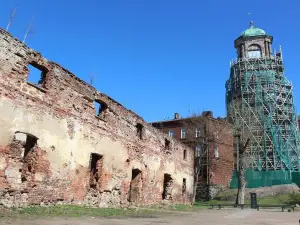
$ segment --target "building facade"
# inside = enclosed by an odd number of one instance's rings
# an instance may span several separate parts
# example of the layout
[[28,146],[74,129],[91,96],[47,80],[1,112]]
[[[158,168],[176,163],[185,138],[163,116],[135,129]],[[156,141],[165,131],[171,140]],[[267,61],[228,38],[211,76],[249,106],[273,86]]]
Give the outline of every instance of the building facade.
[[300,163],[299,150],[299,140],[297,118],[295,111],[293,96],[293,87],[290,81],[285,77],[283,59],[281,48],[278,53],[272,51],[272,47],[273,37],[267,34],[264,30],[255,27],[252,21],[250,27],[241,34],[234,42],[234,46],[237,51],[237,60],[231,61],[230,76],[226,83],[226,92],[227,114],[228,119],[232,122],[236,135],[244,139],[250,138],[250,143],[246,149],[247,169],[252,172],[248,172],[248,186],[268,186],[274,184],[286,183],[290,178],[290,172],[299,170]]
[[195,181],[198,185],[196,199],[210,199],[214,197],[219,190],[228,187],[230,183],[234,166],[233,145],[233,139],[231,127],[224,119],[219,119],[213,118],[212,112],[206,111],[200,116],[194,116],[187,118],[179,118],[179,116],[176,112],[173,120],[154,122],[150,124],[155,127],[162,130],[172,138],[182,142],[194,150],[195,158],[195,175],[196,173]]
[[[89,85],[61,66],[44,58],[41,54],[31,49],[5,31],[0,28],[0,187],[0,204],[9,207],[20,207],[30,205],[71,204],[91,205],[101,207],[119,207],[131,205],[145,205],[156,204],[166,201],[170,203],[190,203],[193,191],[194,173],[194,156],[191,149],[148,124],[139,116],[104,94]],[[33,69],[39,71],[39,81],[33,83],[28,80]]]

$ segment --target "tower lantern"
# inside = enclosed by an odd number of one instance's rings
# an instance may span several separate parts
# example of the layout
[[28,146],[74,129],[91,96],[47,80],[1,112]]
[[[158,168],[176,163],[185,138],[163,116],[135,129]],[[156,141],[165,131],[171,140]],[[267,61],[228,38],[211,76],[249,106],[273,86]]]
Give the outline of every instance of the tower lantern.
[[272,47],[273,37],[268,35],[267,35],[265,31],[259,28],[254,27],[254,24],[251,20],[250,25],[250,27],[241,33],[241,34],[239,38],[235,40],[234,45],[234,46],[237,50],[238,54],[238,58],[253,58],[266,57],[270,57],[272,54]]

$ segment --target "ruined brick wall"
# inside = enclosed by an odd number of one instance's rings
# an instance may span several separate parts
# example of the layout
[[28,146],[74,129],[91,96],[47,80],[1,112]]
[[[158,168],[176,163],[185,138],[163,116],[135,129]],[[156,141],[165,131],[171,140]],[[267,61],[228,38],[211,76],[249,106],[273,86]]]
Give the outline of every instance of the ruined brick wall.
[[[193,189],[193,154],[188,154],[186,159],[183,159],[184,151],[189,149],[146,123],[143,119],[120,104],[76,77],[70,72],[58,65],[42,57],[41,54],[29,48],[0,28],[0,205],[11,206],[23,206],[37,204],[54,204],[58,202],[72,204],[84,204],[105,207],[118,207],[130,204],[143,205],[160,203],[165,198],[164,194],[169,197],[166,201],[175,203],[190,202]],[[27,81],[29,63],[42,71],[40,84],[33,84]],[[97,113],[94,105],[94,101],[101,103],[101,113]]]

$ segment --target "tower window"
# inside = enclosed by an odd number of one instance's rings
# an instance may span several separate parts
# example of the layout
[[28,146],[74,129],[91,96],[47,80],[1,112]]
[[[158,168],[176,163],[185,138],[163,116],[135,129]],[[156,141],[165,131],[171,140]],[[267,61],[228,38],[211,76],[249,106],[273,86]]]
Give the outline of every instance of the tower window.
[[256,45],[253,45],[249,46],[248,51],[248,58],[260,58],[261,56],[261,48],[260,46],[255,44]]

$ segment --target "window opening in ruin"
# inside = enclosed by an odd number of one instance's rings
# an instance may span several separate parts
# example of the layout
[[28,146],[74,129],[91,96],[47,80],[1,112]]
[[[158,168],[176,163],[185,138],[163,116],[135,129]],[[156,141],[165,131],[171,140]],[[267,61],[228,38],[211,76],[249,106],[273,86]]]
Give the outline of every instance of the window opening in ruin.
[[186,194],[186,178],[183,178],[182,190],[182,194]]
[[100,118],[104,119],[104,115],[107,108],[108,108],[106,103],[103,102],[99,100],[95,100],[94,102],[94,106],[96,111],[96,116],[100,117]]
[[17,145],[22,148],[23,152],[23,163],[22,167],[19,171],[21,174],[21,181],[22,183],[28,180],[29,176],[30,175],[26,172],[32,173],[33,172],[34,162],[36,161],[35,158],[35,154],[32,154],[33,151],[37,143],[38,138],[28,133],[16,132],[14,137],[14,141],[20,142],[18,143],[22,145]]
[[24,152],[23,159],[25,159],[30,151],[34,149],[33,148],[37,143],[37,138],[34,136],[27,134],[25,146],[24,144]]
[[165,139],[165,148],[166,150],[170,150],[170,141],[167,139]]
[[141,188],[142,182],[142,171],[138,169],[132,169],[132,177],[130,185],[129,197],[129,201],[132,202],[138,202],[140,197],[140,194],[142,187]]
[[172,188],[173,180],[170,174],[165,173],[164,176],[163,190],[162,197],[163,200],[172,200]]
[[99,189],[99,184],[101,180],[101,176],[103,164],[103,156],[99,154],[95,153],[91,153],[90,162],[90,187],[92,188]]
[[138,123],[136,126],[137,130],[137,134],[140,139],[142,140],[143,138],[143,130],[144,126],[142,124]]
[[28,68],[29,72],[28,74],[27,81],[35,85],[39,86],[44,87],[45,80],[48,70],[44,68],[45,67],[39,65],[35,63],[30,63],[27,68]]
[[186,160],[187,160],[187,150],[184,150],[183,153],[183,159]]

